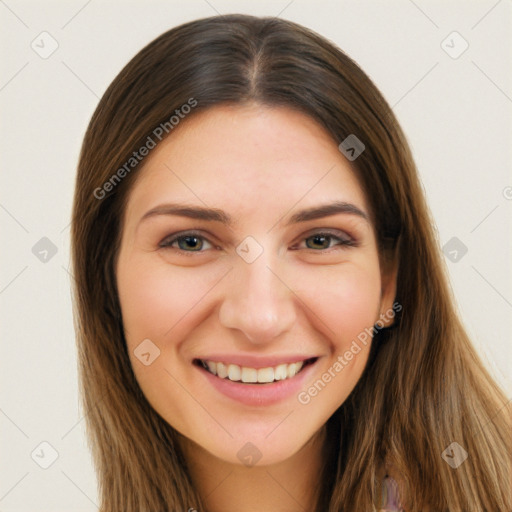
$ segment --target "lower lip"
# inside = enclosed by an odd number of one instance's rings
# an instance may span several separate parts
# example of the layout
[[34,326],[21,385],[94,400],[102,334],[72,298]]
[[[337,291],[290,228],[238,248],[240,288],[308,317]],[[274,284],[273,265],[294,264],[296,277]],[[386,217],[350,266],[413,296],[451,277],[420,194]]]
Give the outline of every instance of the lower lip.
[[263,406],[275,404],[281,402],[294,395],[297,396],[300,391],[304,387],[304,383],[309,377],[314,370],[318,361],[318,359],[313,363],[309,364],[293,377],[271,383],[259,384],[245,384],[238,382],[233,382],[226,378],[220,378],[214,375],[207,370],[199,366],[194,365],[214,388],[224,395],[243,404],[253,406]]

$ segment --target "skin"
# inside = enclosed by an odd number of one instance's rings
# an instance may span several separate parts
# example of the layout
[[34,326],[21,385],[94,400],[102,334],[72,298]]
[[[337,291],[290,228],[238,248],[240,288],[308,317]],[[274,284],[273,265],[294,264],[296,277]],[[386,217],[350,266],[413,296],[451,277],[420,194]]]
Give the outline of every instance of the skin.
[[[127,343],[134,372],[144,394],[157,412],[180,433],[181,444],[193,479],[210,512],[277,510],[289,512],[312,508],[320,468],[325,457],[324,424],[353,390],[366,365],[370,342],[307,404],[299,403],[296,394],[272,406],[246,406],[224,396],[206,382],[192,363],[193,358],[213,351],[259,355],[305,354],[318,356],[308,387],[329,370],[363,330],[372,327],[392,306],[395,294],[396,273],[382,270],[372,221],[347,212],[286,226],[287,219],[299,210],[337,200],[348,202],[370,215],[369,204],[352,168],[328,133],[313,119],[287,108],[251,104],[243,106],[218,106],[187,118],[149,154],[131,192],[123,218],[122,241],[115,269]],[[157,205],[170,202],[217,208],[231,215],[237,221],[231,228],[218,222],[155,214],[140,222],[142,216]],[[235,248],[249,235],[263,248],[263,253],[250,264],[238,255]],[[151,365],[142,364],[133,352],[147,338],[161,351]],[[254,467],[244,466],[236,453],[249,441],[259,449],[262,457]],[[194,229],[204,238],[166,248],[159,245],[173,234]],[[333,238],[319,241],[312,235],[326,229],[335,231]],[[356,246],[340,245],[338,237],[355,239]]]

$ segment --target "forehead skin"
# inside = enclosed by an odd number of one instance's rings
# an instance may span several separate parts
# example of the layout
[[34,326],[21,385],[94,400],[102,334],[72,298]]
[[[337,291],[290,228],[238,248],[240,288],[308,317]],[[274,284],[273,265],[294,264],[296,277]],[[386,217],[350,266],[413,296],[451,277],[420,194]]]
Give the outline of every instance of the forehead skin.
[[218,106],[195,114],[173,129],[169,137],[157,145],[146,158],[128,198],[124,219],[125,236],[134,236],[138,221],[149,208],[165,202],[183,202],[223,209],[232,215],[235,228],[240,228],[243,221],[245,231],[283,225],[291,211],[335,200],[347,200],[370,215],[369,206],[356,177],[347,160],[342,156],[330,134],[313,119],[297,111],[281,107],[269,107],[252,104],[245,106]]

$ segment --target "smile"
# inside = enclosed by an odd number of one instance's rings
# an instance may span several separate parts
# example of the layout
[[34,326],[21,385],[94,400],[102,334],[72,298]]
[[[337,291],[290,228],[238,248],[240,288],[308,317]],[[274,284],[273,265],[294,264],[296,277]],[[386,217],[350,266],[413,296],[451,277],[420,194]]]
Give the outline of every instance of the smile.
[[288,364],[280,364],[276,366],[256,369],[251,367],[241,366],[234,364],[204,360],[196,360],[201,366],[212,374],[222,379],[227,379],[233,382],[238,382],[250,384],[260,383],[261,384],[290,379],[299,373],[306,365],[314,362],[317,358],[312,358],[307,360]]
[[281,403],[285,400],[290,400],[306,387],[308,382],[317,368],[320,357],[283,356],[263,357],[256,358],[243,355],[215,356],[216,361],[207,357],[194,359],[193,364],[198,370],[203,379],[211,385],[212,389],[230,399],[248,406],[261,407]]

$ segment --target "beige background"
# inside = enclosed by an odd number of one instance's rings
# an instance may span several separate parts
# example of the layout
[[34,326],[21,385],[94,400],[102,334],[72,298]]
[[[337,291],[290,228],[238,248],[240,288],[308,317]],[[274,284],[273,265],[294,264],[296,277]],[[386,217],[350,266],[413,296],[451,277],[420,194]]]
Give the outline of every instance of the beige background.
[[[456,237],[446,249],[446,263],[463,319],[492,372],[512,397],[510,325],[512,306],[511,252],[512,177],[511,173],[512,133],[512,1],[345,1],[329,2],[297,0],[250,2],[216,0],[121,2],[89,1],[48,2],[0,0],[1,74],[0,80],[2,185],[0,191],[0,221],[2,237],[0,288],[1,319],[0,396],[1,461],[0,474],[0,512],[96,511],[96,482],[84,436],[83,412],[78,407],[75,347],[69,287],[69,224],[76,164],[85,128],[99,98],[119,71],[137,51],[167,29],[189,20],[221,13],[235,12],[279,16],[304,24],[335,42],[362,66],[390,102],[409,139],[436,222],[442,247]],[[51,463],[53,451],[59,456],[46,470],[40,467]],[[468,250],[462,257],[461,242]]]

